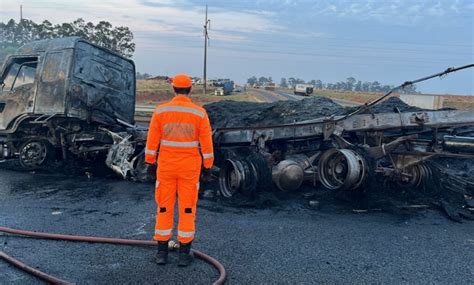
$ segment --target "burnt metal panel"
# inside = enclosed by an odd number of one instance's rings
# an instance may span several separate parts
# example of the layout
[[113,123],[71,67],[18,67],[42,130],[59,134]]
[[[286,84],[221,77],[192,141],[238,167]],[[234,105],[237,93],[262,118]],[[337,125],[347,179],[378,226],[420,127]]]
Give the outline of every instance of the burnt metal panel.
[[43,53],[47,51],[60,50],[71,48],[74,48],[76,44],[80,39],[79,37],[64,37],[62,38],[48,39],[30,42],[20,47],[15,53],[17,55],[30,54],[34,54]]
[[35,105],[34,112],[38,114],[66,114],[66,90],[72,58],[73,49],[63,49],[63,50],[47,52],[43,58],[42,71],[35,99]]
[[81,41],[76,44],[74,59],[73,76],[71,84],[72,95],[70,99],[70,115],[85,116],[84,108],[87,110],[88,119],[102,123],[116,124],[115,118],[118,118],[130,124],[134,124],[135,94],[135,81],[134,79],[135,69],[132,61],[126,59],[116,54],[90,44],[86,42]]
[[402,113],[359,114],[339,121],[342,117],[336,117],[332,120],[319,119],[293,124],[271,126],[218,129],[214,134],[214,141],[223,145],[228,144],[247,144],[254,143],[260,138],[266,139],[264,141],[277,140],[304,139],[310,137],[323,136],[330,126],[329,135],[335,134],[340,135],[347,132],[370,131],[385,131],[393,129],[415,129],[469,126],[474,124],[474,111],[470,110],[451,110],[445,111],[408,112]]
[[3,106],[3,109],[0,113],[0,132],[8,129],[8,128],[14,120],[16,118],[23,114],[28,113],[32,111],[33,94],[32,85],[28,86],[23,86],[18,88],[11,92],[5,92],[0,95],[0,102]]
[[33,113],[34,99],[36,90],[38,74],[39,74],[40,58],[35,55],[23,55],[21,56],[10,56],[5,62],[1,76],[2,81],[5,80],[5,77],[9,72],[14,62],[18,60],[23,61],[39,61],[36,65],[36,73],[35,71],[33,82],[31,83],[19,85],[15,82],[18,87],[9,90],[7,86],[0,90],[0,104],[2,107],[0,111],[0,133],[5,132],[13,123],[15,119],[23,115]]

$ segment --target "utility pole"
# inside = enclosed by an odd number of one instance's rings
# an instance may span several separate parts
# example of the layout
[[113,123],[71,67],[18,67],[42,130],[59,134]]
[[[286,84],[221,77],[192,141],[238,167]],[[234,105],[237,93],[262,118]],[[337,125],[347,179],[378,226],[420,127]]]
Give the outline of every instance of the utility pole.
[[206,94],[207,84],[207,48],[209,40],[208,29],[210,29],[210,19],[208,19],[208,7],[206,3],[206,10],[204,28],[204,57],[203,82],[203,89],[204,95]]
[[20,23],[23,19],[22,12],[22,6],[20,3]]

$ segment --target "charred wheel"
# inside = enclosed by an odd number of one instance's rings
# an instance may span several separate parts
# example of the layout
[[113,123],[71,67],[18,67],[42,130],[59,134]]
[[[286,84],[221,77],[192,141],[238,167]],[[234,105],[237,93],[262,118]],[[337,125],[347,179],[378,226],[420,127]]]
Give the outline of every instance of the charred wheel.
[[219,184],[220,192],[224,197],[229,198],[235,195],[240,192],[247,194],[252,192],[256,190],[257,180],[257,170],[251,162],[244,159],[243,160],[231,159],[226,159],[220,169],[219,176]]
[[145,162],[145,157],[144,150],[141,152],[133,158],[131,163],[132,167],[130,171],[132,178],[133,179],[140,182],[152,182],[156,180],[156,173],[157,165],[150,165]]
[[46,165],[54,156],[54,149],[48,141],[44,140],[31,140],[23,144],[22,144],[19,150],[19,162],[22,167],[29,170],[36,169],[40,168]]
[[425,163],[420,163],[406,168],[401,174],[398,180],[397,179],[397,184],[400,186],[409,188],[414,187],[419,187],[425,181],[431,177],[431,170]]
[[325,188],[336,190],[350,190],[355,189],[362,185],[365,179],[367,171],[367,168],[365,160],[361,155],[354,151],[349,149],[329,149],[320,157],[318,168],[321,182]]

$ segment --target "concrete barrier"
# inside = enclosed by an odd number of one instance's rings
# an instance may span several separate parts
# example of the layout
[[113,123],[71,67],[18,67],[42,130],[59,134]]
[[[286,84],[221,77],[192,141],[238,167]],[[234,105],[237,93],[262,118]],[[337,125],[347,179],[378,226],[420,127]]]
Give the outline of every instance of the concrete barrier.
[[410,105],[426,109],[431,109],[435,110],[443,108],[443,104],[444,100],[443,96],[439,95],[425,94],[401,94],[400,97],[401,100]]

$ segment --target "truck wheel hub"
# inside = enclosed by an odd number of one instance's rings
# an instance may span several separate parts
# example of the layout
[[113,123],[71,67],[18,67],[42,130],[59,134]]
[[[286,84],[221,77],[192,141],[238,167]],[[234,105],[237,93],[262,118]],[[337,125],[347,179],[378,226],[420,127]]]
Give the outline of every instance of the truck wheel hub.
[[24,168],[34,168],[39,166],[44,163],[47,157],[47,148],[45,144],[41,142],[30,142],[25,144],[22,148],[20,152],[20,162]]

